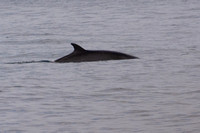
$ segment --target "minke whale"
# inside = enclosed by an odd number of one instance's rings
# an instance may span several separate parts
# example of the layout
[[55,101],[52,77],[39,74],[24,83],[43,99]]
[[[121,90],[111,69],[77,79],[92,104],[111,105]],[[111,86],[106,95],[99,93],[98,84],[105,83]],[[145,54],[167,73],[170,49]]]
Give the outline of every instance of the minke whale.
[[87,50],[83,48],[77,44],[73,43],[70,44],[74,47],[74,51],[68,55],[67,55],[56,60],[55,61],[55,62],[60,63],[77,62],[87,62],[98,61],[115,60],[133,59],[138,59],[138,57],[137,57],[123,53],[118,52],[114,51],[100,50]]

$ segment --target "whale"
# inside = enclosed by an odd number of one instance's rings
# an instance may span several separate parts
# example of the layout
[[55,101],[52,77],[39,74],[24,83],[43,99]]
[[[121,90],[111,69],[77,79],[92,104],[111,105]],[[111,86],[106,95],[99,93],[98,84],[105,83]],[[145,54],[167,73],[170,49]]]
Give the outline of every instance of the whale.
[[139,59],[138,57],[134,56],[119,52],[106,50],[87,50],[83,48],[77,44],[73,43],[70,44],[73,46],[74,50],[73,52],[69,54],[54,61],[54,62],[59,63],[79,62],[86,62],[99,61],[116,60],[133,59]]

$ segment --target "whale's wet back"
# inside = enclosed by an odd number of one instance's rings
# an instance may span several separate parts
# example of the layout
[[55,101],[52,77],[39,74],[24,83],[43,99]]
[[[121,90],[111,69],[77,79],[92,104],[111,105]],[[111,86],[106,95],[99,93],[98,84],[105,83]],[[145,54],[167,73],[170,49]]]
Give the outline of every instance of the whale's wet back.
[[70,54],[56,60],[54,61],[59,63],[76,62],[84,62],[97,61],[114,60],[133,59],[138,59],[138,57],[137,57],[123,53],[118,52],[114,51],[98,50],[100,51],[96,50],[86,50],[78,45],[74,43],[72,43],[70,44],[74,47],[74,51]]

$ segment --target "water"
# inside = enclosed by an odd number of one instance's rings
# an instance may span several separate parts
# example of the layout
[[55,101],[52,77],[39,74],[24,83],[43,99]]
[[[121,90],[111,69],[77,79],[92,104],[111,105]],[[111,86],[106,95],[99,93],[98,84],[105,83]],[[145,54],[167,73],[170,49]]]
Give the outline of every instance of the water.
[[[99,1],[57,0],[46,1],[42,0],[35,1],[31,0],[0,0],[0,72],[0,133],[33,133],[37,132],[46,133],[64,132],[75,133],[123,133],[161,133],[167,133],[171,132],[182,133],[199,133],[200,119],[200,44],[200,2],[197,0],[176,0],[172,1],[148,0],[143,0],[139,1],[135,0],[126,1],[120,0]],[[102,50],[113,50],[130,54],[141,58],[138,60],[126,60],[59,64],[45,61],[53,61],[73,51],[71,42],[77,43],[87,49]]]

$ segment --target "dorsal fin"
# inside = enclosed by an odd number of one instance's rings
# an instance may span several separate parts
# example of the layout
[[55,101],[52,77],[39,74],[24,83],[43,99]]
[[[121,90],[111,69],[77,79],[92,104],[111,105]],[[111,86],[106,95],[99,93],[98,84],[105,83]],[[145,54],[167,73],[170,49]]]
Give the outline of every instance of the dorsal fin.
[[82,52],[86,51],[86,50],[77,44],[73,43],[70,44],[74,47],[74,52]]

